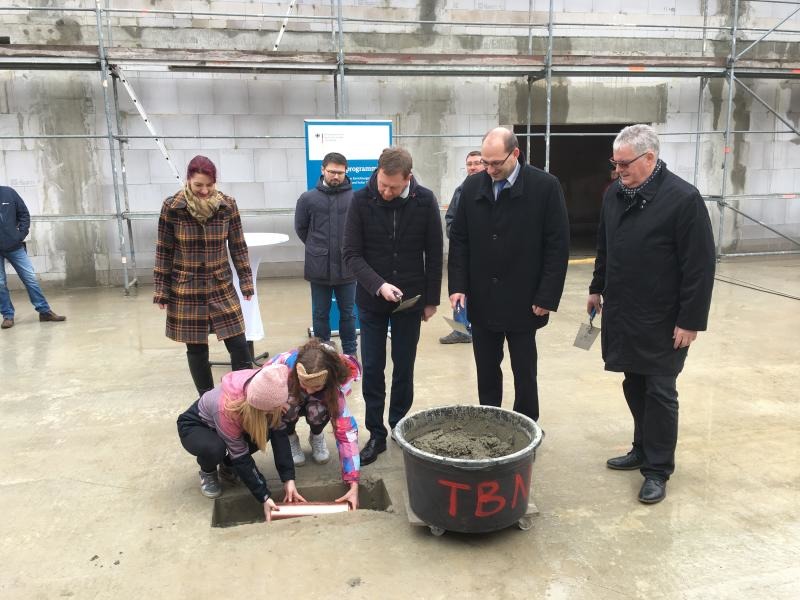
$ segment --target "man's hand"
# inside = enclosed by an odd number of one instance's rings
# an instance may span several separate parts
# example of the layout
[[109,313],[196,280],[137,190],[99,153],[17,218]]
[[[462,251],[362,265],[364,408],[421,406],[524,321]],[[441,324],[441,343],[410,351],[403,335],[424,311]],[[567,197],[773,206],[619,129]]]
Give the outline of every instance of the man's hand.
[[586,308],[587,314],[591,314],[593,308],[598,316],[602,310],[602,301],[601,294],[597,293],[588,295]]
[[681,328],[677,326],[675,326],[673,334],[674,343],[672,348],[677,349],[685,347],[689,347],[692,342],[697,338],[697,331],[687,330]]
[[350,488],[348,492],[341,497],[336,499],[335,502],[342,502],[346,501],[349,503],[352,510],[357,510],[359,505],[358,494],[358,482],[353,482],[349,484]]
[[301,496],[297,490],[294,480],[289,480],[284,483],[284,502],[306,502],[305,498]]
[[252,297],[251,295],[246,295],[248,296],[243,296],[244,300],[249,301],[250,301]]
[[379,295],[389,302],[397,302],[401,300],[403,296],[403,291],[391,284],[387,282],[380,287],[378,291]]
[[551,310],[534,305],[532,307],[532,311],[534,315],[539,316],[544,316],[549,314]]
[[429,305],[424,307],[422,316],[422,320],[426,322],[436,313],[437,309],[436,305]]
[[165,310],[167,308],[167,304],[165,304],[159,303],[158,305],[161,310]]
[[464,308],[466,307],[466,297],[464,293],[455,293],[450,295],[449,299],[450,299],[451,307],[454,311],[458,303],[460,303],[461,307]]
[[280,510],[272,499],[269,497],[263,505],[263,508],[265,516],[266,522],[269,523],[271,522],[272,514],[271,516],[272,511],[278,511]]

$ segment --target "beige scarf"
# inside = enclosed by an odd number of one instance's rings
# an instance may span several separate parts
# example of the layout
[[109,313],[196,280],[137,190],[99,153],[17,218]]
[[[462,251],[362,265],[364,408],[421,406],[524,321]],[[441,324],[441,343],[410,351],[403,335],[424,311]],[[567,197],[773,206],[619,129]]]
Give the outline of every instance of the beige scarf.
[[206,221],[215,215],[222,199],[222,194],[216,190],[210,195],[208,199],[201,199],[194,195],[187,183],[183,190],[188,212],[203,226],[205,226]]

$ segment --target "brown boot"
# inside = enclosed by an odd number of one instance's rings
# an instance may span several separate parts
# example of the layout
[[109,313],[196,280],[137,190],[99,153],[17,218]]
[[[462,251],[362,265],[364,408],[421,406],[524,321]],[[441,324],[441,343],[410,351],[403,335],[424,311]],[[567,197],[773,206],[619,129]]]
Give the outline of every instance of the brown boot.
[[8,329],[14,326],[14,322],[13,318],[3,318],[2,323],[2,325],[0,325],[0,328],[4,329]]
[[60,322],[66,320],[66,316],[60,316],[55,313],[51,310],[44,313],[39,313],[39,318],[40,322]]

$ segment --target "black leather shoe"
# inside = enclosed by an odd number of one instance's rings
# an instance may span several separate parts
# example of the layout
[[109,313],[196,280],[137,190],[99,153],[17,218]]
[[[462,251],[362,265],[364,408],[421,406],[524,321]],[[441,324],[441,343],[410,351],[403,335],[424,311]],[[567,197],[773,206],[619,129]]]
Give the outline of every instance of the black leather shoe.
[[367,465],[373,462],[377,459],[378,455],[386,450],[386,443],[385,439],[379,439],[372,436],[360,452],[360,462],[362,466]]
[[647,504],[654,504],[663,500],[666,496],[666,481],[652,478],[646,478],[640,490],[638,498],[640,502]]
[[630,470],[639,469],[643,463],[642,459],[636,450],[631,450],[629,453],[623,456],[615,457],[607,460],[607,467],[611,469],[620,470]]

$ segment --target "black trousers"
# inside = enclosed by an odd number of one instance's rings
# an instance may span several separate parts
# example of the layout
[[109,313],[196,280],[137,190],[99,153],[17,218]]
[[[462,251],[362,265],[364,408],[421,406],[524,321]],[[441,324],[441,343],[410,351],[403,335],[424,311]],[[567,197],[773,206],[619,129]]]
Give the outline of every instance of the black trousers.
[[420,335],[421,315],[420,311],[406,311],[390,314],[372,312],[359,307],[363,369],[362,393],[365,403],[365,425],[371,437],[385,440],[388,433],[383,420],[386,392],[385,377],[387,334],[391,323],[391,356],[393,364],[388,422],[392,429],[408,412],[412,406],[414,393],[414,369],[417,347]]
[[[202,471],[208,473],[216,471],[218,464],[224,464],[231,465],[230,460],[227,456],[227,448],[225,442],[216,432],[203,422],[199,415],[196,401],[192,406],[178,417],[177,426],[180,441],[185,450],[195,457]],[[250,454],[257,452],[259,447],[246,436]]]
[[[209,359],[209,344],[187,344],[187,357],[189,368],[193,381],[200,396],[215,387]],[[223,340],[231,358],[231,370],[240,370],[252,368],[251,355],[244,333]]]
[[501,366],[504,356],[504,342],[507,341],[514,381],[515,396],[513,410],[538,421],[539,415],[537,376],[537,351],[535,337],[536,330],[521,332],[501,332],[493,331],[473,322],[472,326],[473,340],[473,350],[477,372],[479,401],[481,405],[495,406],[500,407],[502,403],[503,389],[503,378]]
[[647,375],[625,372],[623,391],[634,422],[634,431],[633,448],[644,459],[641,472],[644,476],[666,481],[674,471],[678,429],[678,395],[676,387],[677,375]]

